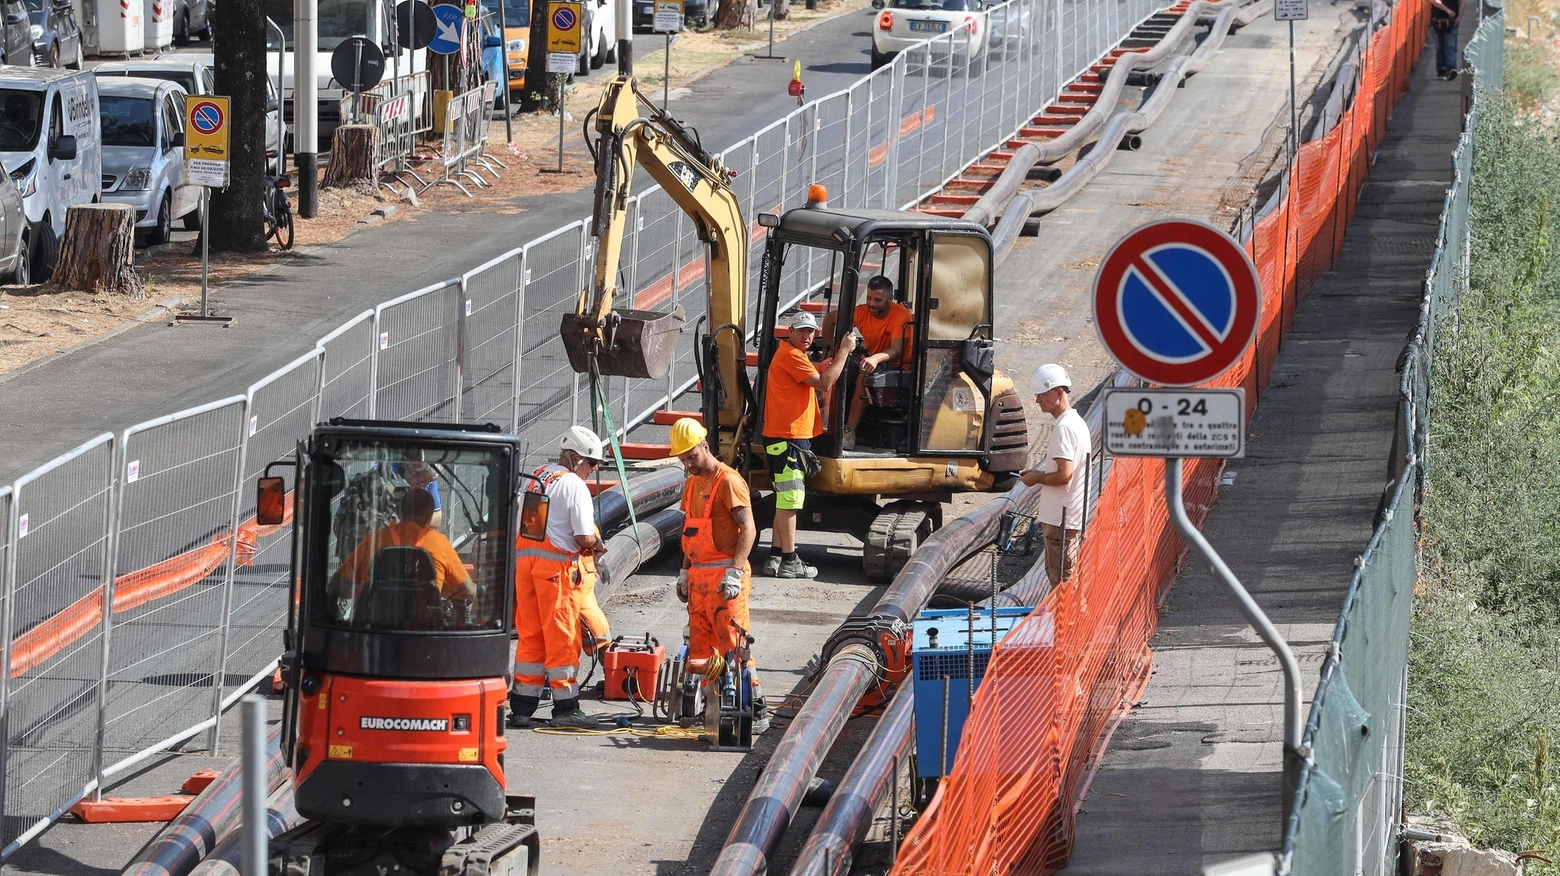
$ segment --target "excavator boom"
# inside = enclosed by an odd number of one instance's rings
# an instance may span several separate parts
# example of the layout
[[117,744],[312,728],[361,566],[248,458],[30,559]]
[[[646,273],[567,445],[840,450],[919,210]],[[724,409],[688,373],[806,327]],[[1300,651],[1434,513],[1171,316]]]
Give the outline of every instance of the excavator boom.
[[[584,374],[658,379],[666,375],[686,320],[680,307],[668,312],[612,308],[619,293],[619,268],[633,175],[641,166],[693,222],[698,239],[708,247],[708,301],[705,356],[713,356],[715,366],[703,374],[707,397],[717,400],[705,412],[718,418],[716,452],[729,463],[736,460],[750,418],[745,366],[748,238],[738,199],[729,186],[731,176],[718,159],[706,152],[693,134],[641,94],[632,75],[620,72],[608,85],[594,119],[595,198],[591,232],[597,240],[594,274],[589,286],[581,290],[575,310],[563,317],[560,330],[573,370]],[[679,265],[670,265],[674,280]]]

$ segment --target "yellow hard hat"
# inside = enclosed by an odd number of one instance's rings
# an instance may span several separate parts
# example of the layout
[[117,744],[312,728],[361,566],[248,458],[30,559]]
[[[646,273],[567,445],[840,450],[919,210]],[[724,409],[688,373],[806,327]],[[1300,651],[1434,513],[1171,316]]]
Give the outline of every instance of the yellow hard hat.
[[674,422],[670,431],[670,449],[672,455],[679,456],[691,450],[706,438],[708,432],[701,423],[691,417],[683,417]]

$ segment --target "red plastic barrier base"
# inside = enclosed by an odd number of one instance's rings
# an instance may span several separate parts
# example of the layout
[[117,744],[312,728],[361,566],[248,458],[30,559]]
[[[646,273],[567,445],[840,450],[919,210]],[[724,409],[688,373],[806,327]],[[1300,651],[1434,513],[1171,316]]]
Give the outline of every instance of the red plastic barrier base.
[[169,822],[179,816],[195,798],[193,794],[174,796],[137,798],[105,798],[99,801],[82,801],[72,806],[70,812],[85,823]]

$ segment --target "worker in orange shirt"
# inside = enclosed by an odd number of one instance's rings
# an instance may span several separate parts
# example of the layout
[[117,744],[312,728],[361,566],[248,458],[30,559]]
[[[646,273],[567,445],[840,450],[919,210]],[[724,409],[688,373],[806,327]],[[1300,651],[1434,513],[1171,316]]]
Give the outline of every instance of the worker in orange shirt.
[[805,500],[805,479],[802,453],[811,453],[811,440],[823,431],[816,391],[828,391],[838,380],[859,339],[854,333],[833,358],[826,371],[820,374],[806,353],[818,333],[818,323],[811,313],[802,310],[790,319],[788,337],[780,342],[767,367],[762,425],[763,442],[774,483],[776,502],[771,550],[764,567],[765,576],[784,578],[814,578],[819,570],[803,562],[796,551],[796,517]]
[[[356,599],[372,575],[374,562],[382,549],[389,547],[414,547],[422,549],[432,561],[434,583],[441,597],[465,601],[476,597],[475,586],[463,561],[445,535],[430,527],[435,508],[434,498],[424,489],[410,489],[401,500],[400,520],[369,533],[342,562],[333,575],[327,590],[341,600]],[[433,618],[423,618],[421,624],[409,618],[404,621],[420,628],[435,622]]]
[[586,427],[573,426],[562,436],[558,461],[536,470],[526,492],[539,492],[547,498],[545,532],[538,538],[528,537],[525,521],[516,543],[516,625],[518,636],[510,701],[509,727],[528,728],[545,689],[550,689],[553,704],[552,727],[596,727],[596,722],[579,709],[579,665],[583,576],[581,555],[598,556],[606,551],[595,524],[592,499],[584,479],[603,462],[602,440]]
[[909,368],[906,337],[914,315],[909,309],[895,301],[893,283],[887,276],[877,275],[868,280],[866,301],[853,310],[853,327],[862,338],[867,355],[860,362],[857,383],[852,394],[845,428],[842,437],[842,449],[851,450],[856,447],[856,430],[865,411],[867,400],[866,379],[880,368]]
[[[687,475],[681,501],[684,520],[681,542],[683,561],[676,583],[677,598],[689,605],[689,660],[702,660],[726,654],[738,648],[742,636],[750,631],[749,600],[751,589],[751,569],[748,559],[757,537],[749,488],[741,475],[716,457],[707,441],[707,430],[693,418],[680,418],[671,426],[670,451],[681,461]],[[767,730],[767,716],[761,715],[752,728],[756,734]]]

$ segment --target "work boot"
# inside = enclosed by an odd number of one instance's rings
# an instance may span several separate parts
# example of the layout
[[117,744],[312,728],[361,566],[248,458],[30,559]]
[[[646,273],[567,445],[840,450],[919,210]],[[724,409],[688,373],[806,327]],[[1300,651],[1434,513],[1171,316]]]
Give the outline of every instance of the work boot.
[[553,715],[550,726],[557,728],[599,729],[599,722],[578,708],[578,698],[554,700]]
[[819,572],[817,568],[806,563],[798,557],[793,559],[782,560],[776,573],[773,577],[784,579],[809,579],[816,578]]
[[762,577],[778,577],[783,559],[781,555],[772,553],[765,560],[761,570]]
[[770,726],[770,717],[763,697],[759,696],[755,698],[754,717],[751,727],[752,736],[756,737],[766,733]]
[[842,440],[841,445],[843,450],[847,451],[851,451],[855,449],[857,444],[856,429],[851,427],[845,427],[842,433]]
[[509,714],[506,720],[506,726],[515,729],[529,729],[532,725],[532,716],[539,705],[540,701],[538,697],[510,694],[508,698],[509,706]]

